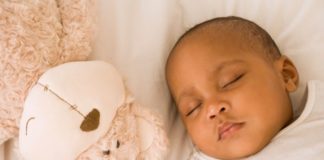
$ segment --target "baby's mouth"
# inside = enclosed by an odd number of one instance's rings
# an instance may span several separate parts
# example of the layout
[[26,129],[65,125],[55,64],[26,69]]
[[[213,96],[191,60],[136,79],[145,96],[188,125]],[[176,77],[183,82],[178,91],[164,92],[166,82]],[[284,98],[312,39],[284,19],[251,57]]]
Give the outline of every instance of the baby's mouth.
[[244,124],[243,122],[237,123],[227,122],[222,124],[221,124],[218,129],[218,141],[223,140],[236,133],[237,131],[241,129]]

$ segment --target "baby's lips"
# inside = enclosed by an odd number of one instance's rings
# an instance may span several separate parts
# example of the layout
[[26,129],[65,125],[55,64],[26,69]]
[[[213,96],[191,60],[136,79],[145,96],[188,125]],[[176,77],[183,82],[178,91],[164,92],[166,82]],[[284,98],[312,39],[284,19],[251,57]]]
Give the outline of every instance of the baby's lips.
[[227,135],[226,133],[230,132],[234,132],[238,130],[242,127],[244,123],[243,122],[239,123],[226,122],[222,124],[221,124],[218,129],[218,140],[221,140],[227,137],[225,136]]

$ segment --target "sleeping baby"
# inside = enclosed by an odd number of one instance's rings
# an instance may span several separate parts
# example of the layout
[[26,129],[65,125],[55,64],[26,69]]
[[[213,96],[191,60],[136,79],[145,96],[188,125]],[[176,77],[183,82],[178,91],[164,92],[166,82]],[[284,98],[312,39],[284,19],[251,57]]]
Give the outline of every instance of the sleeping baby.
[[185,33],[177,42],[169,55],[166,67],[166,73],[169,89],[190,137],[195,147],[190,159],[323,159],[324,155],[324,112],[323,103],[324,83],[319,81],[309,81],[308,86],[308,99],[302,113],[295,119],[289,94],[298,88],[298,73],[292,61],[287,57],[281,54],[275,42],[267,32],[255,23],[239,17],[220,17],[198,24]]

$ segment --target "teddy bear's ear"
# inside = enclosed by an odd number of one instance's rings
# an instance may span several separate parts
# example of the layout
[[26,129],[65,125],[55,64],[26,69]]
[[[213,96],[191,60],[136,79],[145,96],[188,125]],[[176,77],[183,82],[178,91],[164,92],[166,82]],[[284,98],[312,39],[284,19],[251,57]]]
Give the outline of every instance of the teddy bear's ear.
[[[115,115],[118,108],[124,103],[125,97],[125,89],[122,78],[113,66],[107,63],[99,61],[88,61],[84,62],[70,62],[51,69],[44,73],[36,84],[31,90],[25,101],[24,109],[20,125],[21,127],[19,139],[21,152],[27,160],[47,159],[45,160],[70,159],[74,159],[84,150],[94,143],[107,132]],[[43,148],[51,148],[46,150]]]
[[36,1],[30,0],[28,1],[0,1],[0,68],[0,144],[11,138],[18,136],[19,124],[24,101],[30,89],[36,82],[41,74],[48,69],[66,62],[82,60],[86,60],[91,52],[95,29],[94,16],[95,1],[77,1],[55,0],[44,0]]
[[[37,80],[42,73],[49,68],[64,62],[60,57],[61,52],[60,45],[60,37],[62,30],[56,2],[34,1],[30,3],[23,1],[1,1],[0,4],[0,58],[0,138],[0,144],[1,144],[8,139],[18,136],[19,122],[25,98],[30,88]],[[75,55],[75,61],[79,55]]]

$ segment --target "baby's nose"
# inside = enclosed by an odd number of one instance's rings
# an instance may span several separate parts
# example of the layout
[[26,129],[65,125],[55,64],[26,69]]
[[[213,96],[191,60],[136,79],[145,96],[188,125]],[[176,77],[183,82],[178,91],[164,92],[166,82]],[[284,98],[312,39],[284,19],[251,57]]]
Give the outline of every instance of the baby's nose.
[[228,111],[229,107],[228,108],[228,104],[224,103],[220,103],[218,104],[212,104],[209,106],[208,107],[207,117],[208,119],[212,119],[216,118],[216,117],[224,112]]

